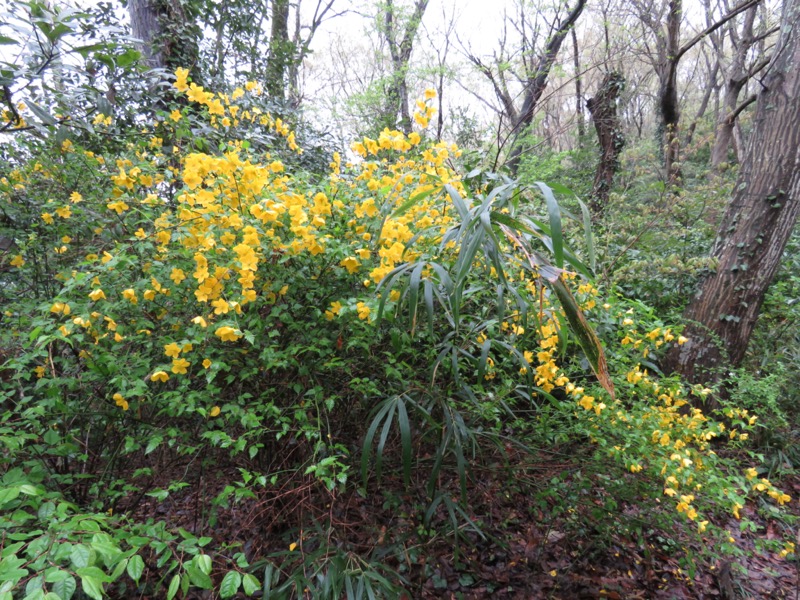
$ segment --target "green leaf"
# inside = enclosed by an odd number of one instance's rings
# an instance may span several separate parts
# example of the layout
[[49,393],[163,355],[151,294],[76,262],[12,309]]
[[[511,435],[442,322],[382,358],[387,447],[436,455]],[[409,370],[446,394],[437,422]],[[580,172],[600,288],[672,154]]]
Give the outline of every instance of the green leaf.
[[0,561],[0,582],[9,581],[16,583],[22,578],[28,575],[28,570],[23,568],[18,568],[25,563],[25,560],[14,555],[11,555]]
[[251,574],[244,574],[242,581],[243,589],[246,595],[250,596],[259,590],[260,586],[258,580]]
[[54,583],[51,588],[54,593],[62,600],[70,600],[74,594],[77,588],[77,584],[75,578],[70,575],[64,580]]
[[95,600],[103,600],[103,591],[101,582],[90,576],[81,576],[81,583],[84,593]]
[[193,561],[196,565],[200,571],[207,575],[210,574],[212,566],[212,561],[211,557],[205,554],[200,554],[193,559]]
[[177,593],[179,588],[181,579],[179,574],[176,573],[173,577],[170,583],[167,594],[167,600],[172,600]]
[[92,539],[91,546],[94,549],[103,557],[105,563],[110,566],[121,553],[121,551],[118,546],[108,534],[95,534]]
[[1,507],[16,499],[19,495],[20,491],[19,487],[15,486],[16,487],[11,487],[0,490],[0,507]]
[[202,571],[197,567],[190,563],[185,566],[186,571],[192,584],[203,589],[211,589],[213,586],[210,576]]
[[0,45],[16,45],[20,42],[10,37],[2,35],[0,35]]
[[70,559],[73,565],[78,568],[88,567],[91,554],[91,550],[86,546],[82,544],[76,544],[72,549],[70,556]]
[[113,581],[111,577],[98,567],[90,566],[77,569],[76,574],[81,577],[90,577],[100,582],[108,582]]
[[236,594],[242,582],[241,574],[237,571],[229,571],[225,576],[222,581],[219,589],[221,598],[225,599],[231,597]]
[[129,559],[127,566],[127,572],[131,579],[137,583],[138,583],[144,569],[144,562],[142,558],[137,554]]
[[554,262],[557,267],[563,268],[564,264],[564,258],[563,239],[560,208],[551,188],[543,182],[534,182],[544,196],[548,211],[550,223],[550,233],[553,246]]

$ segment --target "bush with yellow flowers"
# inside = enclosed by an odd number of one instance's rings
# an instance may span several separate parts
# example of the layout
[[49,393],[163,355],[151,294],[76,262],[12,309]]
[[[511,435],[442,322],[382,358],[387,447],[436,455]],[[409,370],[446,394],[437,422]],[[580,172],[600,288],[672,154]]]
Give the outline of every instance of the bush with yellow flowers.
[[[241,475],[206,500],[206,528],[216,524],[219,511],[279,488],[295,500],[312,488],[332,496],[358,485],[364,494],[380,482],[385,463],[401,468],[406,484],[425,470],[427,498],[437,505],[452,492],[438,489],[444,469],[452,469],[466,498],[471,448],[501,436],[505,423],[519,413],[557,412],[600,453],[638,473],[645,470],[662,481],[665,499],[703,534],[711,511],[725,508],[738,517],[750,493],[764,494],[780,506],[790,499],[755,471],[734,474],[710,446],[723,436],[743,441],[754,417],[731,407],[727,427],[699,411],[678,383],[657,378],[647,366],[661,348],[682,340],[665,325],[644,329],[616,303],[605,305],[590,281],[591,271],[565,244],[561,213],[551,188],[542,184],[530,191],[502,178],[470,190],[456,174],[457,147],[390,130],[355,143],[346,157],[334,152],[326,176],[303,172],[292,160],[303,153],[289,124],[258,107],[259,86],[251,82],[226,94],[204,90],[179,68],[174,85],[190,104],[176,105],[117,154],[86,150],[69,139],[21,161],[0,180],[0,191],[28,233],[3,265],[3,296],[22,296],[3,313],[4,380],[0,434],[5,468],[0,489],[1,527],[15,537],[0,573],[0,595],[25,586],[26,593],[69,597],[79,581],[88,597],[143,591],[170,598],[193,587],[218,589],[223,598],[277,584],[299,592],[323,584],[305,575],[304,559],[331,574],[357,554],[332,549],[306,558],[282,552],[280,568],[258,578],[238,545],[210,545],[213,539],[140,518],[144,502],[178,501],[200,472],[222,462]],[[374,586],[391,598],[400,579],[359,558],[336,581]],[[434,112],[428,101],[419,101],[415,121],[423,128]],[[198,143],[197,113],[219,144]],[[591,323],[603,324],[610,361]],[[520,435],[537,433],[532,423]]]

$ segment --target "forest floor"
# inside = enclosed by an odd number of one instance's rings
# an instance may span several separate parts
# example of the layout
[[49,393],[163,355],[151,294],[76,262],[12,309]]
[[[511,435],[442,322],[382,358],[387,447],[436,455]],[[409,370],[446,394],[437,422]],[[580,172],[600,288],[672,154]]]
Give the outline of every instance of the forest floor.
[[[285,482],[281,488],[264,490],[258,497],[217,509],[210,522],[211,501],[236,475],[219,460],[213,470],[187,469],[183,463],[158,471],[167,484],[178,472],[194,472],[192,484],[163,502],[147,497],[126,509],[123,501],[118,508],[137,519],[155,518],[199,535],[210,536],[221,545],[240,544],[251,564],[268,555],[277,556],[274,562],[297,569],[305,555],[316,552],[321,538],[365,558],[391,578],[402,577],[410,600],[439,598],[454,599],[685,599],[800,598],[797,559],[789,561],[757,548],[756,539],[776,539],[784,536],[749,503],[741,512],[758,526],[756,533],[740,532],[740,521],[722,514],[710,517],[713,524],[730,531],[741,555],[727,560],[712,547],[711,539],[689,532],[690,523],[659,498],[636,497],[636,477],[612,467],[604,470],[593,468],[577,447],[533,456],[512,451],[488,467],[473,470],[467,484],[467,500],[463,513],[458,509],[459,481],[438,483],[451,493],[425,521],[424,482],[420,482],[417,493],[404,487],[400,477],[384,477],[378,493],[330,493],[310,479]],[[795,499],[800,497],[800,476],[783,477],[779,485]],[[791,502],[794,514],[800,514],[797,501]],[[453,523],[460,534],[455,541]],[[292,539],[298,547],[288,551]]]

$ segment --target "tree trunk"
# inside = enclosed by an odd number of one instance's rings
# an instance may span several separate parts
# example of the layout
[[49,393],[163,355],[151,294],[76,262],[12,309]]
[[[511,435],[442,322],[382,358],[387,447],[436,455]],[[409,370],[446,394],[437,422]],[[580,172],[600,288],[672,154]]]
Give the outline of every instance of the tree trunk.
[[[152,68],[162,68],[173,70],[179,67],[192,68],[197,62],[199,53],[198,42],[200,31],[193,18],[184,8],[184,4],[177,0],[128,0],[128,9],[131,20],[132,35],[142,41],[139,46],[147,65]],[[195,81],[199,81],[199,73],[193,72],[192,76]]]
[[526,130],[533,120],[535,109],[545,89],[550,72],[565,37],[572,28],[586,5],[586,0],[577,0],[576,5],[571,10],[565,20],[555,26],[555,30],[548,40],[546,47],[536,66],[528,76],[525,87],[523,105],[513,126],[513,132],[514,136],[510,153],[506,163],[512,175],[516,175],[522,151],[521,139]]
[[582,148],[585,136],[585,127],[583,107],[583,97],[579,50],[575,29],[571,29],[571,36],[573,47],[573,60],[575,71],[575,82],[576,108],[578,135],[578,148]]
[[754,124],[733,197],[723,218],[712,253],[719,260],[716,272],[703,281],[697,294],[684,313],[689,341],[682,346],[672,347],[665,360],[665,372],[677,371],[693,383],[715,381],[719,376],[720,368],[739,365],[742,361],[765,294],[779,266],[784,249],[800,213],[800,117],[800,73],[800,0],[786,0],[784,4],[781,32],[772,61],[762,82],[763,89],[758,98]]
[[289,14],[290,4],[289,0],[273,0],[272,6],[271,19],[270,51],[267,63],[265,88],[271,98],[283,102],[286,97],[285,87],[287,70],[292,60],[294,47],[289,38]]
[[605,76],[595,97],[588,100],[587,104],[596,130],[601,151],[601,156],[597,166],[590,205],[595,216],[601,216],[606,206],[615,175],[619,169],[619,156],[625,146],[625,141],[617,112],[617,100],[624,86],[625,79],[619,72],[610,72]]
[[658,70],[660,110],[661,122],[660,126],[663,132],[665,177],[667,182],[676,183],[681,177],[679,164],[680,146],[679,130],[680,108],[678,97],[677,81],[679,40],[682,15],[682,0],[670,0],[666,25],[667,35],[659,43],[662,50],[661,59]]
[[726,84],[723,102],[723,107],[717,123],[715,141],[711,156],[711,164],[714,171],[719,171],[722,164],[727,162],[728,150],[732,140],[738,98],[740,93],[750,76],[746,68],[746,62],[748,54],[755,41],[753,35],[753,26],[758,6],[754,6],[746,12],[741,36],[736,35],[735,24],[731,24],[730,33],[735,52],[732,62],[726,74]]
[[411,132],[412,128],[411,116],[409,108],[409,95],[407,83],[408,67],[416,35],[430,0],[415,0],[413,13],[405,26],[401,38],[398,31],[397,14],[393,0],[386,0],[384,8],[384,26],[383,33],[389,49],[392,63],[392,76],[386,91],[387,105],[386,116],[394,120],[399,115],[399,120],[396,125],[402,131],[407,134]]
[[165,64],[164,55],[161,49],[159,41],[163,34],[161,23],[162,14],[155,0],[128,0],[128,8],[131,24],[132,37],[139,39],[142,43],[137,43],[137,48],[141,53],[148,67],[153,68],[163,68]]

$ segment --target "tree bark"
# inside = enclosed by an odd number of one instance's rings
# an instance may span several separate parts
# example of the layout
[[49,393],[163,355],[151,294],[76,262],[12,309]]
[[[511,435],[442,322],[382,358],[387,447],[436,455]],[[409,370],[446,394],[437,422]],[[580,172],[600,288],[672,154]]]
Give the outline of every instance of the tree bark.
[[265,87],[270,97],[280,102],[284,101],[286,97],[286,76],[288,68],[293,58],[294,47],[289,38],[289,13],[290,5],[289,0],[273,0],[272,5],[271,18],[270,51],[267,63]]
[[161,68],[165,67],[164,55],[158,42],[163,34],[161,23],[162,14],[155,0],[128,0],[128,8],[131,24],[131,30],[133,37],[142,41],[136,44],[137,48],[141,53],[148,67],[153,68]]
[[746,12],[740,37],[736,32],[735,25],[730,26],[730,35],[735,51],[734,57],[726,74],[726,83],[723,101],[723,109],[720,114],[716,127],[716,134],[711,156],[712,170],[719,171],[722,164],[726,162],[728,150],[732,139],[735,119],[733,115],[737,105],[739,95],[750,76],[747,72],[746,65],[747,56],[755,41],[753,35],[753,26],[758,7],[754,6]]
[[401,38],[397,28],[397,12],[394,5],[393,0],[386,0],[384,11],[384,34],[390,53],[392,65],[392,76],[387,89],[387,116],[391,115],[391,119],[396,119],[399,113],[398,128],[406,134],[410,133],[412,129],[411,115],[409,108],[409,95],[407,83],[407,72],[415,38],[428,4],[430,0],[415,0],[413,13],[405,26]]
[[554,31],[548,40],[543,54],[540,56],[535,68],[529,74],[525,85],[523,105],[513,125],[513,142],[506,164],[512,175],[516,175],[522,151],[521,139],[526,130],[533,120],[535,109],[545,89],[550,72],[564,39],[574,25],[586,5],[586,0],[577,0],[576,4],[571,10],[566,18],[556,26]]
[[689,341],[682,346],[674,346],[665,357],[664,371],[677,371],[694,383],[717,381],[722,367],[739,365],[743,359],[766,292],[778,268],[786,245],[800,213],[800,106],[800,94],[800,0],[786,0],[783,9],[781,33],[758,98],[754,124],[733,197],[722,220],[712,254],[718,261],[717,270],[703,281],[697,294],[684,313]]
[[571,36],[573,48],[573,60],[575,72],[576,115],[577,117],[578,139],[578,146],[580,149],[583,145],[585,136],[585,125],[583,107],[583,97],[582,82],[580,66],[580,58],[577,37],[574,27],[571,31]]
[[[165,68],[171,71],[179,67],[192,68],[197,62],[199,53],[198,42],[200,31],[193,19],[192,15],[188,14],[179,0],[128,0],[128,9],[131,21],[132,35],[143,42],[138,46],[149,68]],[[198,74],[193,72],[193,79],[198,80]]]
[[611,72],[606,74],[596,95],[587,101],[587,107],[590,112],[597,134],[601,152],[595,175],[590,206],[595,216],[601,216],[606,206],[615,175],[619,169],[619,157],[625,145],[625,141],[617,112],[617,100],[624,86],[625,79],[619,72]]

